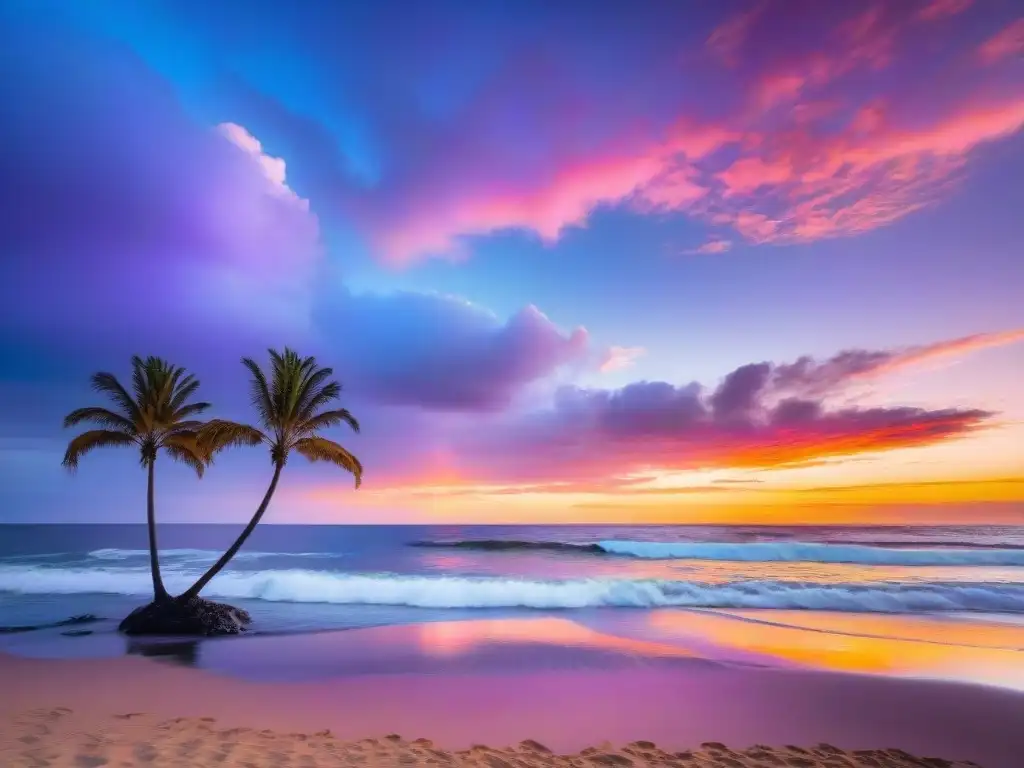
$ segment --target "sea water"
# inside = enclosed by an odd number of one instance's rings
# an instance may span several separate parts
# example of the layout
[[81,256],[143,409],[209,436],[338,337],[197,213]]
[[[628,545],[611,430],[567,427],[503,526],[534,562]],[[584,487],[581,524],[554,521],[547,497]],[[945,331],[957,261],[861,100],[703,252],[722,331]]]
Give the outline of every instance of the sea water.
[[[741,659],[762,656],[836,665],[836,648],[849,650],[843,663],[859,664],[883,651],[860,647],[874,637],[905,643],[884,652],[930,659],[924,645],[949,642],[968,651],[980,645],[1024,665],[1024,527],[516,526],[316,526],[266,525],[259,527],[230,565],[209,584],[203,595],[246,608],[253,616],[254,637],[374,627],[381,642],[406,643],[410,635],[386,634],[386,627],[419,626],[418,646],[447,652],[470,639],[478,645],[500,639],[509,663],[511,648],[549,636],[551,647],[589,648],[604,659],[625,653],[672,656],[678,647],[688,656]],[[120,647],[97,638],[115,638],[116,622],[152,592],[145,525],[0,525],[0,650],[39,655],[105,655]],[[235,525],[166,525],[159,528],[161,569],[171,592],[183,591],[221,554],[241,529]],[[959,668],[982,665],[960,654],[951,664]],[[99,620],[78,625],[64,622],[85,613]],[[378,667],[390,666],[375,648]],[[837,640],[823,645],[822,632]]]

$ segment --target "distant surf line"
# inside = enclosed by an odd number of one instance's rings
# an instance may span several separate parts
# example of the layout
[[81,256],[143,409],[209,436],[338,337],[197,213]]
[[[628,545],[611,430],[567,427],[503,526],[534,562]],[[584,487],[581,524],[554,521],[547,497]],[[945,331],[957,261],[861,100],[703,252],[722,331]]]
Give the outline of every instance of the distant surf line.
[[1024,566],[1024,548],[963,548],[941,547],[925,548],[876,546],[856,544],[790,542],[756,542],[734,543],[696,542],[651,542],[620,540],[608,540],[592,543],[575,543],[550,541],[490,540],[463,540],[459,541],[418,541],[409,544],[414,547],[506,552],[515,551],[544,551],[580,554],[666,560],[701,560],[751,562],[810,562],[844,564],[924,566]]

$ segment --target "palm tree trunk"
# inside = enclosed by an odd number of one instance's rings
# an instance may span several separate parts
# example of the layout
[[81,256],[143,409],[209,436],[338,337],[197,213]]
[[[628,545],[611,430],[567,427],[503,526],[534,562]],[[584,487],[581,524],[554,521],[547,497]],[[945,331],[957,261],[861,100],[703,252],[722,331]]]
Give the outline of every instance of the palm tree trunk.
[[212,578],[220,572],[240,549],[256,527],[267,509],[277,486],[283,467],[283,463],[275,463],[274,473],[271,482],[261,503],[251,520],[237,539],[218,561],[194,584],[177,599],[184,600],[196,597]]
[[155,460],[151,459],[147,462],[148,468],[147,509],[147,517],[149,548],[151,572],[154,592],[154,602],[162,602],[169,599],[169,595],[165,588],[161,578],[159,565],[155,515],[155,495],[154,476]]

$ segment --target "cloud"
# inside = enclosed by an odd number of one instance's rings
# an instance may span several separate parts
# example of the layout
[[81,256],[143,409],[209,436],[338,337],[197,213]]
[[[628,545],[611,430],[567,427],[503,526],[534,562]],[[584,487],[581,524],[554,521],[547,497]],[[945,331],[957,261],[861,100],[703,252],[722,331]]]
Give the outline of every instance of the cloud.
[[978,49],[977,54],[978,58],[983,64],[990,65],[1015,56],[1020,56],[1024,51],[1024,18],[1019,18],[987,40]]
[[[222,122],[211,128],[196,122],[161,78],[125,49],[106,45],[60,24],[39,27],[22,20],[3,25],[0,42],[13,65],[0,73],[0,84],[9,96],[0,105],[0,195],[10,203],[0,209],[0,300],[9,312],[0,331],[0,345],[10,366],[0,376],[53,384],[68,398],[94,366],[116,369],[135,352],[162,354],[194,369],[217,394],[241,374],[234,367],[240,355],[261,355],[266,345],[290,344],[333,361],[352,393],[370,402],[444,410],[497,409],[510,403],[529,386],[572,366],[595,367],[602,352],[592,349],[586,329],[562,332],[536,307],[528,306],[504,320],[457,297],[418,293],[360,294],[319,278],[323,266],[319,219],[292,185],[292,168],[266,149],[254,132],[238,122]],[[26,296],[46,296],[46,306],[24,300]]]
[[974,0],[929,0],[926,4],[917,11],[916,18],[922,21],[934,21],[958,15],[968,9],[972,4]]
[[389,294],[349,294],[322,308],[317,317],[322,346],[327,348],[350,384],[353,394],[375,402],[393,405],[411,405],[438,410],[495,410],[507,407],[524,388],[557,372],[561,367],[589,365],[594,355],[586,329],[577,328],[567,333],[559,329],[537,308],[529,305],[504,321],[483,308],[459,298],[434,294],[400,292]]
[[605,353],[598,367],[601,372],[611,372],[620,370],[630,367],[635,363],[636,359],[646,354],[646,349],[642,347],[632,347],[612,346]]
[[732,241],[719,238],[713,238],[695,248],[682,251],[684,255],[695,255],[724,253],[730,250],[732,246]]
[[709,393],[697,385],[676,386],[663,382],[642,382],[616,390],[561,389],[554,408],[504,430],[467,440],[459,447],[460,476],[488,481],[529,483],[567,478],[590,483],[593,491],[600,492],[608,478],[670,471],[708,469],[757,469],[793,466],[835,457],[845,457],[934,444],[968,435],[986,425],[995,414],[977,409],[927,409],[904,407],[827,409],[820,401],[789,399],[772,406],[758,400],[743,400],[738,407],[723,397],[723,386]]
[[[50,74],[40,75],[50,51],[14,40],[15,57],[37,56],[15,104],[35,98],[29,87],[68,69],[74,92],[116,91],[151,65],[187,96],[193,113],[212,114],[258,138],[289,162],[287,186],[276,182],[284,164],[260,147],[254,155],[269,192],[292,188],[312,197],[321,220],[346,230],[353,227],[381,261],[402,266],[430,257],[466,256],[476,239],[513,231],[553,244],[606,208],[618,207],[643,216],[683,215],[756,244],[807,243],[825,238],[848,237],[882,227],[946,198],[980,146],[1014,135],[1022,125],[1020,96],[988,72],[972,66],[935,79],[932,66],[972,57],[978,44],[956,23],[923,23],[993,12],[964,0],[867,4],[793,3],[764,0],[738,12],[696,17],[688,3],[661,4],[624,25],[606,16],[586,27],[570,24],[553,8],[523,25],[521,8],[467,12],[446,20],[458,38],[421,37],[419,15],[359,14],[331,6],[332,22],[352,21],[372,46],[336,46],[309,32],[325,22],[326,10],[274,19],[287,30],[255,51],[247,37],[218,35],[219,24],[234,25],[231,15],[212,11],[208,25],[197,25],[187,11],[169,10],[141,25],[127,25],[93,7],[72,15],[85,30],[105,32],[145,59],[95,74],[77,72],[73,61],[107,59],[70,38],[55,46]],[[124,115],[122,151],[139,147],[138,135],[165,139],[164,119],[143,115],[142,104],[162,116],[174,90],[157,81],[132,106],[110,96],[100,115]],[[203,217],[237,219],[228,242],[245,229],[240,222],[286,216],[277,204],[263,212],[236,212],[238,195],[225,192],[203,206],[195,196],[187,226],[172,227],[179,240],[197,237]],[[181,151],[168,139],[166,172],[185,176],[218,167],[196,152]],[[256,279],[234,268],[220,283],[242,309]],[[61,145],[54,126],[77,125],[77,115],[58,111],[32,118],[50,129],[49,145]],[[280,250],[281,228],[254,226],[252,241]],[[981,56],[1000,58],[1013,51],[1013,25]],[[168,62],[164,38],[170,33],[181,39],[180,61]],[[388,47],[396,40],[408,41],[399,57]],[[285,217],[297,223],[312,218],[308,211]],[[612,73],[604,68],[610,55],[622,63]],[[377,71],[370,80],[344,74]],[[151,221],[132,212],[136,227]]]
[[965,353],[1024,338],[1018,331],[1002,334],[981,334],[918,347],[889,351],[846,351],[819,363],[808,357],[792,363],[754,363],[738,367],[710,389],[696,382],[680,385],[662,381],[638,381],[617,389],[560,388],[549,408],[509,412],[444,433],[444,468],[406,477],[394,476],[385,485],[398,491],[430,486],[430,494],[485,493],[484,486],[504,488],[502,494],[612,492],[664,471],[731,469],[765,469],[811,465],[834,459],[867,458],[876,453],[935,444],[964,437],[993,424],[994,412],[971,408],[851,407],[829,405],[832,397],[865,378],[953,354]]
[[802,357],[793,363],[777,366],[772,372],[771,387],[777,395],[820,397],[835,393],[854,383],[933,361],[1024,341],[1024,329],[1016,329],[1000,332],[980,333],[954,339],[889,351],[846,350],[824,361],[817,361],[809,357]]
[[[51,305],[76,318],[78,333],[117,330],[142,334],[163,316],[178,313],[180,333],[211,323],[301,324],[311,277],[320,257],[319,224],[306,203],[284,185],[284,164],[259,153],[259,145],[240,125],[218,132],[196,122],[185,112],[165,82],[127,52],[74,33],[57,23],[44,27],[5,18],[0,40],[9,64],[0,73],[0,86],[7,96],[0,105],[0,197],[7,201],[0,216],[0,241],[5,255],[0,266],[0,301],[11,310],[8,327],[37,325],[38,306],[24,300],[25,295],[46,296]],[[124,290],[128,274],[138,289]]]
[[[797,244],[858,235],[890,224],[948,197],[979,147],[1015,135],[1024,125],[1024,102],[1016,92],[972,82],[934,93],[925,109],[899,96],[909,83],[921,94],[934,90],[908,64],[924,55],[915,23],[967,11],[965,3],[876,5],[845,12],[820,5],[796,18],[788,6],[764,3],[725,21],[710,34],[706,46],[728,63],[729,95],[714,112],[682,98],[673,109],[637,114],[630,120],[606,114],[585,100],[578,104],[560,78],[519,75],[497,80],[468,106],[457,131],[435,135],[414,169],[355,204],[354,218],[381,259],[402,265],[432,256],[464,254],[474,238],[510,231],[527,233],[550,245],[606,207],[621,207],[640,215],[681,214],[718,228],[727,227],[752,244]],[[528,153],[508,127],[510,99],[516,99],[531,128]],[[692,74],[693,92],[701,92],[708,63]],[[718,237],[706,244],[707,252],[721,252],[730,238]],[[956,29],[938,24],[928,34],[953,35]],[[641,73],[626,70],[620,78],[629,83]],[[601,115],[600,129],[591,129],[590,115]],[[803,31],[798,41],[791,38],[794,23]],[[570,142],[572,135],[586,135],[586,141]]]
[[705,43],[705,47],[725,64],[731,66],[738,66],[742,49],[749,37],[753,26],[768,9],[769,3],[761,2],[751,8],[729,17],[723,22],[714,28]]

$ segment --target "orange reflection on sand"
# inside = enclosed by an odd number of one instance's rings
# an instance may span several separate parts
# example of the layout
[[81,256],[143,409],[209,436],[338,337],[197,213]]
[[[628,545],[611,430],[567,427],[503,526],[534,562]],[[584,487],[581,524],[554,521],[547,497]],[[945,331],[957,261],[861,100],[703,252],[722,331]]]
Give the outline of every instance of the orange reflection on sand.
[[[897,637],[901,639],[968,647],[997,649],[1018,651],[1024,649],[1024,625],[1003,624],[952,619],[860,614],[819,613],[803,611],[771,611],[770,621],[819,631],[848,633],[859,635]],[[764,619],[763,612],[751,611],[726,611],[730,615],[758,620]]]
[[[665,611],[652,614],[649,621],[652,628],[675,635],[699,636],[724,648],[770,656],[805,666],[840,671],[968,681],[1024,689],[1024,630],[978,622],[951,622],[908,617],[785,612],[749,612],[728,614]],[[740,615],[757,618],[753,621],[738,619]],[[784,622],[793,619],[793,626]]]
[[[850,584],[888,581],[911,582],[955,582],[967,580],[978,582],[1024,582],[1024,569],[1008,566],[972,566],[968,575],[962,566],[914,566],[843,563],[822,563],[795,561],[750,562],[744,561],[710,561],[685,561],[685,567],[690,569],[688,578],[706,583],[715,583],[752,580],[809,582],[828,584]],[[662,578],[677,578],[678,572]]]
[[556,617],[539,618],[517,618],[424,623],[417,627],[420,645],[424,652],[438,656],[458,655],[479,645],[505,643],[543,644],[547,645],[609,651],[661,658],[682,657],[691,658],[696,655],[686,648],[671,644],[612,636],[588,628],[570,620]]

